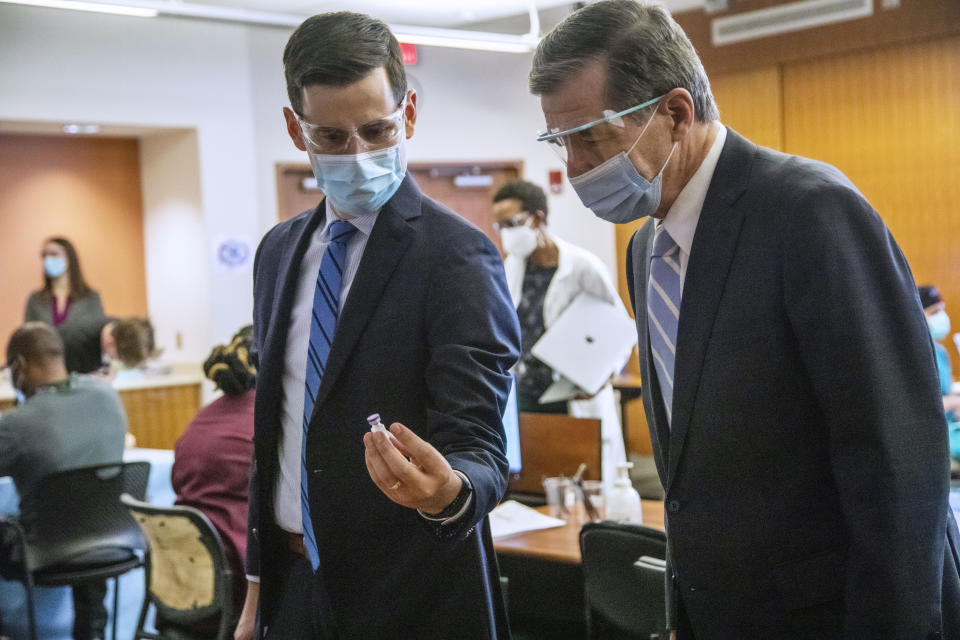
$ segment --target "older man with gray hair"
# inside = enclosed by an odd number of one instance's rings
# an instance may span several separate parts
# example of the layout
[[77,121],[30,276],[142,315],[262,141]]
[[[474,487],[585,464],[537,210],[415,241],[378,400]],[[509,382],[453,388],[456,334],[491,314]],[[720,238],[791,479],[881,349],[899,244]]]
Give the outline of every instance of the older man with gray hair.
[[908,264],[879,215],[846,177],[826,164],[758,147],[721,124],[707,77],[690,41],[663,7],[629,0],[602,0],[574,12],[539,44],[530,75],[530,91],[539,96],[548,128],[538,139],[552,143],[566,163],[568,178],[584,204],[602,219],[619,224],[652,217],[630,241],[626,272],[637,321],[646,412],[666,499],[668,547],[668,625],[681,638],[857,638],[952,638],[960,636],[960,588],[955,551],[958,534],[947,505],[948,459],[933,351]]

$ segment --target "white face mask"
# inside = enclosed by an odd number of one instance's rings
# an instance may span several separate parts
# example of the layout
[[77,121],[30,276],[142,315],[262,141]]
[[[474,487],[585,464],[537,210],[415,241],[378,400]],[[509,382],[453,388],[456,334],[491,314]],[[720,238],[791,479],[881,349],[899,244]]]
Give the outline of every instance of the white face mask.
[[529,256],[536,248],[538,244],[537,232],[528,226],[524,225],[500,229],[501,244],[504,250],[508,254],[516,257],[525,258]]
[[930,330],[932,338],[937,341],[944,339],[949,335],[951,327],[950,318],[944,310],[941,310],[926,319]]

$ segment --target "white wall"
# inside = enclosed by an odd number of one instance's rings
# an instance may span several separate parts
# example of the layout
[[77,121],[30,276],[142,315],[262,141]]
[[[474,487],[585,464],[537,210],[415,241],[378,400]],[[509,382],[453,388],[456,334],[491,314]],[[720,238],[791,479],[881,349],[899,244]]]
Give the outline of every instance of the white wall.
[[[250,273],[224,273],[215,271],[211,246],[216,234],[249,235],[256,239],[261,229],[257,197],[260,190],[255,173],[250,78],[247,66],[247,28],[174,19],[144,19],[0,5],[0,120],[86,122],[195,130],[195,158],[190,164],[199,180],[201,224],[190,227],[190,233],[202,233],[200,254],[196,254],[198,238],[177,233],[158,224],[161,220],[185,219],[153,208],[165,200],[149,193],[150,182],[178,187],[176,174],[184,168],[161,160],[155,165],[173,171],[170,176],[144,175],[148,298],[151,315],[157,320],[158,344],[172,354],[175,334],[181,332],[186,350],[180,355],[194,359],[207,353],[213,341],[223,341],[251,317]],[[144,167],[151,167],[149,154],[162,146],[145,144]],[[189,274],[172,285],[172,276],[189,264]]]
[[[158,343],[172,354],[176,351],[174,336],[181,332],[184,347],[177,355],[194,360],[202,357],[213,343],[224,341],[252,315],[250,272],[217,270],[212,245],[219,236],[247,236],[256,241],[276,220],[275,163],[307,161],[287,138],[280,110],[287,102],[280,59],[289,31],[166,18],[144,19],[0,5],[0,120],[27,121],[89,122],[150,127],[169,132],[156,138],[144,137],[143,151],[148,300],[158,331]],[[448,160],[523,159],[527,178],[546,185],[548,169],[562,169],[560,161],[533,137],[543,118],[536,99],[528,95],[525,84],[531,55],[500,54],[420,47],[420,64],[409,69],[423,84],[422,109],[410,150],[410,161]],[[555,233],[598,254],[617,277],[613,228],[586,212],[567,183],[562,195],[550,197],[550,223]],[[191,182],[186,170],[199,170],[199,179]],[[185,154],[195,147],[196,158],[189,163]]]
[[145,255],[148,278],[148,306],[158,339],[165,351],[164,358],[173,361],[202,361],[209,352],[209,337],[212,333],[210,315],[201,312],[209,307],[209,284],[206,277],[197,277],[207,271],[204,217],[202,204],[197,136],[195,131],[144,136],[140,145],[144,211]]

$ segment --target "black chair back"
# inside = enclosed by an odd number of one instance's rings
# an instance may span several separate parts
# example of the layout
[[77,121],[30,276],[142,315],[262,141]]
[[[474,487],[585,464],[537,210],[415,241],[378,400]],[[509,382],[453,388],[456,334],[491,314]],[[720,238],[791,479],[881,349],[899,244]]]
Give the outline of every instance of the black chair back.
[[187,506],[157,507],[124,495],[120,500],[131,513],[150,543],[146,575],[146,597],[135,638],[152,638],[159,637],[143,630],[149,606],[154,604],[158,624],[187,634],[199,624],[215,632],[217,640],[231,638],[239,611],[239,603],[236,597],[234,578],[224,543],[218,531],[201,511]]
[[606,521],[585,524],[580,533],[580,542],[590,637],[596,639],[666,639],[664,570],[662,561],[666,556],[666,538],[664,532],[640,525]]
[[25,557],[26,568],[34,574],[52,568],[62,569],[64,564],[79,567],[123,561],[130,558],[131,553],[145,550],[146,544],[137,526],[119,499],[121,494],[129,489],[145,495],[150,466],[147,461],[83,467],[54,474],[40,481],[37,488],[38,503],[43,505],[42,510],[21,519],[27,538]]
[[143,565],[143,558],[147,552],[147,544],[135,522],[120,501],[120,495],[125,491],[132,491],[144,498],[150,471],[149,462],[131,462],[84,467],[55,473],[39,481],[36,491],[37,503],[43,506],[37,513],[24,514],[21,519],[2,520],[1,525],[15,534],[14,556],[23,560],[4,568],[12,578],[22,581],[26,589],[30,639],[37,640],[37,629],[34,596],[35,586],[75,585],[114,578],[112,633],[113,640],[117,640],[118,576]]

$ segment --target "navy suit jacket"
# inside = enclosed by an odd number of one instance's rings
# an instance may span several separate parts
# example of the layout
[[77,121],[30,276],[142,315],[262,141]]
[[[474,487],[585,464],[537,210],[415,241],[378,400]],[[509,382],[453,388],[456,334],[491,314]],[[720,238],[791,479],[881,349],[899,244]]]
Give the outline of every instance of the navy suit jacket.
[[628,251],[627,275],[637,320],[645,405],[657,466],[666,491],[667,532],[672,574],[667,591],[672,603],[679,596],[698,639],[801,638],[899,639],[957,637],[957,563],[945,543],[948,533],[956,544],[956,525],[949,513],[947,440],[931,341],[908,264],[881,219],[846,177],[828,165],[758,147],[729,129],[696,229],[685,281],[677,337],[672,426],[666,424],[662,398],[649,352],[646,294],[654,220],[637,232]]
[[[306,450],[312,518],[321,562],[320,577],[329,596],[330,619],[340,638],[496,638],[508,635],[487,514],[502,499],[508,480],[502,419],[510,384],[509,370],[519,354],[519,328],[497,249],[478,229],[423,195],[409,175],[379,214],[340,317],[310,426]],[[254,267],[254,324],[259,363],[255,416],[255,465],[251,496],[248,572],[261,575],[261,622],[269,626],[278,586],[277,559],[286,542],[274,521],[274,488],[276,484],[285,347],[294,293],[304,252],[324,215],[324,204],[272,229],[260,243]],[[369,428],[365,416],[378,411],[387,424],[400,421],[438,449],[455,469],[467,475],[474,490],[469,512],[454,524],[440,527],[390,500],[372,483],[365,466],[362,436]]]

